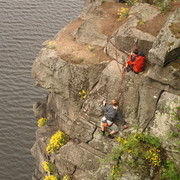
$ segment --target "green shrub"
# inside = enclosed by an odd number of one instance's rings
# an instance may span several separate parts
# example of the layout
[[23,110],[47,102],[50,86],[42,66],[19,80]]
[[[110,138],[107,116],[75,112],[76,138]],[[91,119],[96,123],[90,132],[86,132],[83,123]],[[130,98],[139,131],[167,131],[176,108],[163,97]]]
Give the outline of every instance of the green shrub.
[[50,144],[49,143],[46,149],[46,150],[49,154],[51,152],[53,153],[60,149],[60,148],[66,144],[69,140],[69,136],[65,133],[64,133],[59,130],[51,137]]
[[152,136],[148,134],[143,134],[137,133],[135,134],[131,134],[129,135],[125,138],[118,137],[117,139],[118,143],[117,147],[114,148],[112,154],[108,154],[106,158],[103,160],[105,164],[108,163],[112,166],[112,169],[110,173],[109,171],[109,179],[113,180],[117,180],[121,175],[126,167],[129,167],[134,168],[135,171],[139,173],[149,174],[149,170],[151,167],[153,168],[155,173],[160,172],[163,166],[163,173],[162,177],[166,177],[170,178],[179,177],[175,172],[176,167],[171,164],[167,161],[166,165],[164,165],[166,161],[166,155],[160,145],[159,139],[156,137]]
[[46,124],[47,124],[48,120],[46,118],[42,118],[38,120],[38,127],[40,127]]

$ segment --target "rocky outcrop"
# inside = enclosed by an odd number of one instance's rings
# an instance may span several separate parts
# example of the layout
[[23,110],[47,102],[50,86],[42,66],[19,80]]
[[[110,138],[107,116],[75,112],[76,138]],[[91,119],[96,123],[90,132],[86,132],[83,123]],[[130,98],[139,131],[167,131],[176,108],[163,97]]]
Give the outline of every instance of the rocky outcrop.
[[178,30],[175,30],[180,28],[180,24],[179,20],[180,14],[180,9],[177,9],[168,19],[163,29],[162,29],[153,45],[152,49],[150,51],[148,57],[150,60],[151,64],[156,64],[162,67],[163,67],[170,63],[171,62],[175,61],[180,55],[180,34]]
[[[54,40],[58,44],[65,36],[69,32],[68,42],[73,41],[73,44],[80,44],[81,50],[73,49],[77,54],[82,52],[84,47],[84,43],[94,45],[94,50],[90,53],[88,48],[84,50],[96,57],[104,48],[104,53],[110,56],[108,61],[96,62],[88,64],[86,61],[73,63],[64,57],[75,57],[67,50],[67,56],[58,55],[58,47],[54,48],[49,48],[49,41],[45,42],[41,50],[32,67],[32,75],[35,80],[37,85],[48,90],[49,93],[46,99],[36,103],[33,108],[36,118],[46,117],[49,123],[37,130],[35,143],[31,150],[31,152],[36,160],[36,170],[33,179],[36,180],[43,179],[46,174],[42,166],[42,162],[49,159],[56,167],[61,179],[66,174],[70,174],[73,179],[84,180],[108,180],[108,172],[111,166],[106,166],[102,167],[101,159],[106,157],[107,153],[111,153],[113,148],[117,144],[116,139],[112,140],[107,137],[100,134],[100,121],[103,115],[101,107],[105,98],[109,104],[114,97],[119,99],[119,108],[129,128],[124,130],[119,121],[114,122],[118,125],[120,131],[116,135],[122,137],[126,135],[137,131],[137,126],[140,132],[148,132],[157,136],[170,157],[173,157],[180,167],[180,161],[176,158],[178,154],[175,149],[179,137],[177,128],[178,122],[174,120],[173,112],[177,117],[180,113],[178,109],[180,100],[180,87],[179,80],[180,72],[179,59],[171,62],[162,56],[162,60],[157,60],[156,55],[160,50],[154,50],[161,45],[158,41],[161,43],[162,32],[156,37],[137,29],[138,17],[147,21],[161,13],[156,9],[148,4],[139,4],[132,7],[130,12],[130,16],[124,24],[114,31],[110,38],[103,34],[102,27],[100,21],[107,16],[106,12],[100,5],[102,1],[85,1],[85,8],[79,17],[83,18],[83,22],[79,24],[75,31],[67,31],[68,27],[57,34]],[[146,65],[146,69],[143,74],[136,74],[132,72],[126,72],[125,77],[122,76],[124,65],[128,57],[127,52],[131,51],[134,38],[138,38],[140,47],[144,54],[149,57],[149,61],[153,65]],[[49,142],[51,137],[58,129],[70,135],[70,141],[53,154],[46,153],[46,147]],[[119,179],[143,179],[140,174],[135,173],[130,167]],[[163,32],[171,24],[177,20],[176,12],[168,20],[168,26],[166,23]],[[85,89],[86,98],[84,98],[78,93]],[[117,44],[117,60],[115,52],[115,36]],[[177,45],[180,39],[176,38],[174,44]],[[151,179],[151,176],[147,174],[146,179]],[[98,45],[101,51],[96,51]],[[174,45],[171,51],[177,48]],[[174,137],[167,136],[169,134],[174,135]],[[168,62],[168,66],[162,67]],[[93,5],[94,9],[89,10]],[[174,138],[172,143],[170,138]],[[165,53],[169,52],[167,48]],[[117,31],[117,36],[114,35]]]
[[[152,45],[155,40],[155,37],[150,34],[149,34],[138,29],[136,27],[138,23],[138,20],[145,21],[145,22],[150,20],[152,19],[160,13],[160,11],[153,7],[148,4],[145,4],[141,5],[138,3],[136,3],[135,6],[132,7],[129,13],[130,15],[129,20],[119,28],[116,34],[116,35],[113,36],[110,42],[111,43],[114,45],[115,45],[115,37],[116,39],[116,45],[118,49],[129,53],[132,51],[132,45],[134,44],[134,40],[137,39],[138,39],[138,46],[141,51],[147,56],[150,49],[151,49]],[[132,15],[136,13],[136,15],[134,16]]]

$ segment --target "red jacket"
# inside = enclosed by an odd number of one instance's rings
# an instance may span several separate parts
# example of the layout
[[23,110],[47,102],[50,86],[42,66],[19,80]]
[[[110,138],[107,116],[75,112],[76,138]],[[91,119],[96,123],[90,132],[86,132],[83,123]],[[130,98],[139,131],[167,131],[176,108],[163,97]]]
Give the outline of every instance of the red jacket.
[[142,72],[144,70],[144,66],[146,58],[145,58],[143,54],[142,55],[142,56],[138,54],[134,56],[135,58],[135,59],[132,63],[132,55],[130,55],[128,61],[127,60],[128,65],[133,67],[134,71],[137,73]]

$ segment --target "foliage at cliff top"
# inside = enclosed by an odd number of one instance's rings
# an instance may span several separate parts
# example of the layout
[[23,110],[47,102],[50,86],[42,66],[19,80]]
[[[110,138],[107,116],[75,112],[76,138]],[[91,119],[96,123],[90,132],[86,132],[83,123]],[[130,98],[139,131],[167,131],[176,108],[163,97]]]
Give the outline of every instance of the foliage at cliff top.
[[125,138],[118,137],[117,142],[118,140],[118,146],[113,149],[113,153],[112,154],[108,154],[107,158],[105,158],[104,162],[109,164],[112,165],[112,169],[110,173],[109,174],[109,178],[113,180],[117,180],[123,173],[123,171],[129,167],[133,168],[138,173],[140,173],[146,175],[150,174],[150,170],[154,170],[154,176],[158,175],[160,174],[162,178],[169,178],[174,180],[178,180],[180,177],[178,173],[176,165],[169,159],[167,157],[163,148],[161,148],[160,144],[159,139],[148,134],[143,134],[137,133],[135,134],[131,134],[129,135]]
[[46,150],[49,154],[50,152],[53,153],[60,149],[60,148],[66,144],[69,140],[69,136],[65,133],[64,133],[59,130],[51,137],[50,141],[50,145],[49,143],[46,149]]
[[38,120],[38,127],[40,127],[46,124],[47,124],[48,120],[46,118],[42,118]]

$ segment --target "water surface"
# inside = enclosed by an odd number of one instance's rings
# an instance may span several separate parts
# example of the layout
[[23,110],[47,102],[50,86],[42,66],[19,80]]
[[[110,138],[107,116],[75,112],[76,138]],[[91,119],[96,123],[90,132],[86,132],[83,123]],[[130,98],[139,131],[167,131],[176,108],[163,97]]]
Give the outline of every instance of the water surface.
[[37,120],[34,116],[32,109],[33,104],[47,95],[47,91],[34,86],[34,81],[31,76],[31,70],[33,62],[37,55],[41,47],[41,45],[45,40],[53,38],[57,32],[67,24],[78,16],[83,6],[84,2],[83,0],[0,0],[0,160],[0,180],[31,180],[35,167],[35,162],[30,152],[30,150],[35,141],[35,132],[37,128]]

